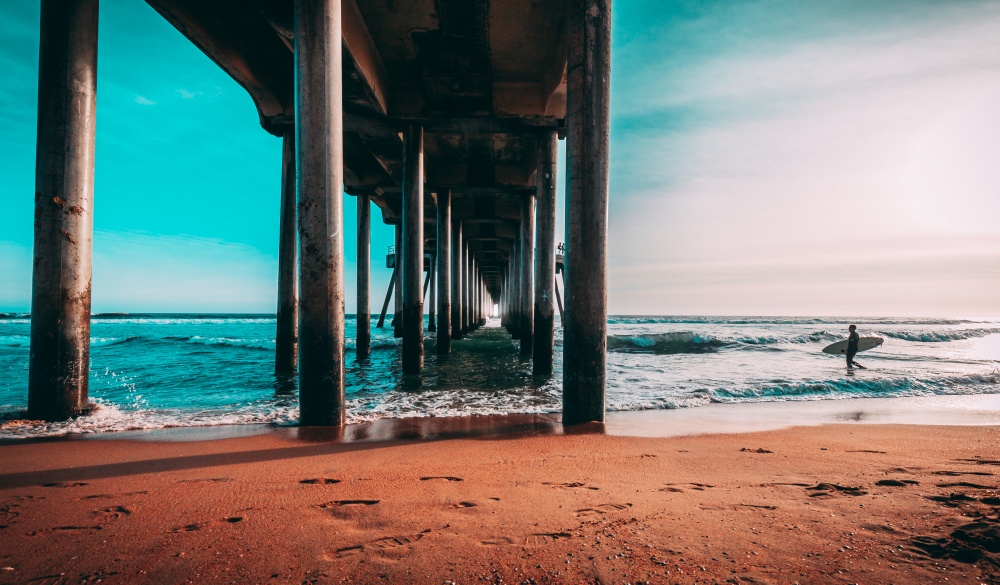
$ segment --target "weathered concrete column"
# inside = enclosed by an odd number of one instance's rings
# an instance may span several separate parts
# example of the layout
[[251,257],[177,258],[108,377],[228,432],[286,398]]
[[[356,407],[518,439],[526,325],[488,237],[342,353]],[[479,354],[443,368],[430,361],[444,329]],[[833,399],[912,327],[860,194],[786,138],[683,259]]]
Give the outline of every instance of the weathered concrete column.
[[428,313],[428,331],[436,333],[437,329],[436,309],[437,303],[437,285],[436,255],[432,255],[429,261],[428,269],[430,282]]
[[564,333],[563,423],[569,425],[605,419],[607,320],[607,249],[609,116],[611,45],[611,0],[569,0],[567,84],[567,164],[568,174],[566,237],[566,297]]
[[462,291],[464,274],[463,265],[463,252],[464,248],[462,222],[454,222],[453,231],[452,262],[453,271],[452,294],[452,311],[451,315],[452,325],[452,338],[457,340],[463,338],[462,317],[463,296]]
[[356,337],[356,354],[358,358],[363,358],[368,356],[370,352],[371,317],[370,306],[370,274],[371,270],[370,257],[370,194],[365,193],[357,195],[357,284]]
[[536,175],[537,206],[536,213],[536,240],[534,316],[533,373],[539,375],[547,375],[553,372],[554,346],[554,303],[555,267],[556,177],[558,146],[556,130],[549,130],[541,133],[538,150],[538,163]]
[[28,418],[59,420],[83,413],[88,406],[89,353],[91,292],[96,103],[98,12],[98,0],[43,0],[41,6],[34,232],[33,280],[31,314],[28,401]]
[[514,241],[512,260],[512,268],[511,279],[512,283],[511,306],[511,315],[508,330],[513,338],[520,339],[520,334],[522,301],[521,284],[522,271],[521,267],[522,243],[520,237],[520,231],[518,236]]
[[467,298],[467,307],[466,311],[467,325],[467,330],[471,332],[475,329],[474,318],[474,305],[475,301],[474,296],[474,288],[477,276],[476,271],[474,253],[471,244],[467,243],[467,267],[469,275],[467,282],[467,288],[466,292]]
[[469,288],[472,275],[470,268],[469,256],[469,243],[467,239],[464,239],[462,249],[462,264],[463,278],[461,291],[462,299],[462,306],[461,321],[463,334],[469,333],[469,308],[470,304],[469,293]]
[[533,342],[534,282],[533,274],[534,270],[535,196],[531,195],[522,198],[521,205],[521,216],[520,237],[521,243],[520,270],[520,292],[521,296],[519,304],[520,322],[519,326],[520,354],[531,354]]
[[481,272],[477,262],[475,258],[473,258],[473,267],[475,278],[472,283],[473,308],[472,317],[472,324],[473,328],[478,328],[480,322],[481,304],[480,294]]
[[278,297],[276,322],[276,339],[275,374],[286,375],[293,373],[297,363],[298,339],[298,285],[297,278],[295,170],[295,144],[294,131],[290,129],[283,134],[283,146],[279,230],[278,283]]
[[452,239],[451,204],[451,190],[445,189],[438,193],[437,208],[437,220],[436,259],[438,275],[437,314],[438,318],[437,347],[438,353],[450,353],[451,349],[452,321],[452,308],[451,295],[452,281],[451,243]]
[[394,297],[394,313],[391,323],[393,327],[395,338],[401,338],[403,331],[403,323],[402,266],[403,242],[402,223],[394,225],[395,231],[394,258],[396,274],[393,293]]
[[[418,374],[423,366],[423,338],[424,334],[423,311],[423,276],[424,254],[423,229],[424,216],[423,181],[423,128],[417,125],[410,124],[404,134],[403,154],[402,233],[403,240],[402,273],[403,321],[402,368],[403,374]],[[397,250],[397,262],[400,257]]]
[[296,0],[295,5],[295,64],[297,168],[300,258],[300,319],[299,377],[301,424],[306,425],[343,425],[345,416],[344,359],[343,203],[342,44],[340,0]]

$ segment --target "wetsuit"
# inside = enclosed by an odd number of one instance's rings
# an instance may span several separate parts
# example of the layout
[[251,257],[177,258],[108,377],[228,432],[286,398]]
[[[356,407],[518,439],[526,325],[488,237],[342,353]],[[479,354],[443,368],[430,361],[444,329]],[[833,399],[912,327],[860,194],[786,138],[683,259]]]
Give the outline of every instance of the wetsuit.
[[848,340],[848,346],[846,352],[847,367],[852,367],[854,357],[858,351],[859,336],[857,332],[855,331],[850,333]]

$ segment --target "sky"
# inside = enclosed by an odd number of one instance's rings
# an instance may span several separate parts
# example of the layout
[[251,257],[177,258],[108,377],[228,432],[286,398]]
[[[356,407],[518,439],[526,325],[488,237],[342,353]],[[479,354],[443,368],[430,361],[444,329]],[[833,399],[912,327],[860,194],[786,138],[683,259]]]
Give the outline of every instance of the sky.
[[[1000,107],[1000,1],[836,0],[826,2],[633,0],[614,3],[609,238],[610,312],[619,314],[804,315],[1000,317]],[[142,1],[102,0],[100,20],[93,295],[93,311],[274,312],[281,143],[260,128],[248,94]],[[0,91],[0,178],[0,311],[28,311],[30,303],[38,43],[38,3],[0,4],[0,65],[6,76]],[[383,259],[393,231],[372,215],[372,305],[379,305],[390,276]],[[355,202],[345,197],[346,311],[355,309]]]

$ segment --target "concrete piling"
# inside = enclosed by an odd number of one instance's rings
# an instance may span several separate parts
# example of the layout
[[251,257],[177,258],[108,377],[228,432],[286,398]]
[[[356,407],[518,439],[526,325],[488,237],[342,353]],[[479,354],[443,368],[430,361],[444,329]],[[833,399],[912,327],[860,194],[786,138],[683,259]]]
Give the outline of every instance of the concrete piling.
[[370,256],[370,195],[366,193],[357,194],[357,273],[356,348],[356,355],[359,360],[370,355],[371,323],[370,298],[370,273],[371,269]]
[[294,131],[290,129],[283,135],[281,192],[280,197],[278,275],[278,297],[276,321],[276,338],[275,371],[276,375],[287,375],[293,373],[297,365],[298,339],[298,285],[297,278],[295,170],[295,144]]
[[437,278],[436,263],[436,255],[432,255],[429,260],[428,273],[430,282],[428,312],[428,332],[436,333],[437,329],[436,306],[437,308],[437,289],[436,282]]
[[28,394],[28,417],[37,419],[60,420],[83,413],[88,408],[88,389],[91,293],[97,62],[98,0],[42,0],[40,34],[33,267]]
[[522,244],[520,236],[514,238],[513,247],[513,252],[511,260],[511,293],[510,308],[511,314],[509,322],[508,330],[513,338],[520,339],[521,313],[521,278],[522,274],[521,267],[521,250]]
[[437,220],[436,259],[438,275],[437,312],[438,320],[436,345],[438,353],[451,353],[452,319],[451,282],[452,278],[451,271],[452,228],[451,221],[451,190],[445,189],[438,193],[437,210]]
[[466,238],[463,242],[462,257],[463,271],[462,294],[462,329],[464,335],[470,333],[470,295],[469,293],[473,276],[471,269],[470,254],[470,248],[468,240]]
[[535,195],[530,195],[522,198],[521,205],[520,246],[520,277],[519,324],[520,354],[532,354],[533,337],[534,289],[534,280],[533,276],[534,266]]
[[344,367],[344,310],[342,190],[344,181],[343,162],[343,110],[341,0],[296,0],[294,12],[295,46],[295,109],[300,256],[300,341],[299,360],[300,417],[302,425],[343,425],[345,420]]
[[451,315],[452,325],[452,338],[456,340],[461,339],[464,335],[462,323],[463,307],[463,281],[464,277],[463,262],[463,254],[464,246],[462,221],[455,221],[453,228],[452,265],[453,269],[452,279],[452,311]]
[[567,191],[565,320],[564,327],[563,423],[568,425],[605,420],[607,320],[607,246],[609,115],[611,49],[611,0],[570,0],[568,24],[567,103],[566,122],[568,185]]
[[536,225],[535,290],[533,314],[533,373],[537,375],[549,375],[553,372],[554,349],[555,228],[556,224],[556,177],[558,146],[557,135],[554,129],[541,133],[538,149],[538,166],[536,176],[537,203],[536,214]]
[[393,287],[393,301],[394,309],[393,318],[391,322],[393,329],[395,338],[401,338],[403,333],[402,284],[402,264],[403,242],[402,223],[394,225],[395,233],[394,258],[395,272],[396,276]]
[[402,257],[402,324],[403,332],[402,355],[402,370],[404,374],[418,374],[423,366],[423,289],[422,282],[424,259],[423,224],[424,218],[423,183],[423,130],[421,126],[410,124],[404,134],[403,157],[404,161],[402,211],[403,220],[402,229],[403,250],[401,258],[397,249],[397,263]]

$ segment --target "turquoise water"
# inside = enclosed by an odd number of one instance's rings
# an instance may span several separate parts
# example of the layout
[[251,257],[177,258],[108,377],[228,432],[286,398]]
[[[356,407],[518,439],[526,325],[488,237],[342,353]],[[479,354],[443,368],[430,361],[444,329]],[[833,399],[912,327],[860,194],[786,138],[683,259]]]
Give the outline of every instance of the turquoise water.
[[[771,317],[610,317],[609,318],[607,405],[610,410],[693,408],[712,403],[1000,393],[1000,320],[775,318]],[[27,403],[29,321],[22,316],[0,317],[0,438],[184,426],[266,423],[293,425],[299,417],[294,382],[276,379],[273,372],[275,318],[267,315],[158,315],[96,316],[92,323],[90,398],[100,406],[93,414],[60,424],[20,420]],[[347,318],[347,396],[350,422],[395,417],[558,412],[561,407],[561,334],[557,326],[556,373],[552,378],[533,378],[530,361],[519,356],[517,343],[494,321],[467,338],[455,342],[453,355],[436,356],[433,335],[428,335],[425,372],[417,384],[401,382],[398,342],[389,328],[373,329],[371,358],[360,363],[354,351],[355,321]],[[848,323],[858,323],[861,334],[885,337],[885,344],[856,358],[869,369],[847,372],[843,359],[821,353],[822,347],[845,337]]]

